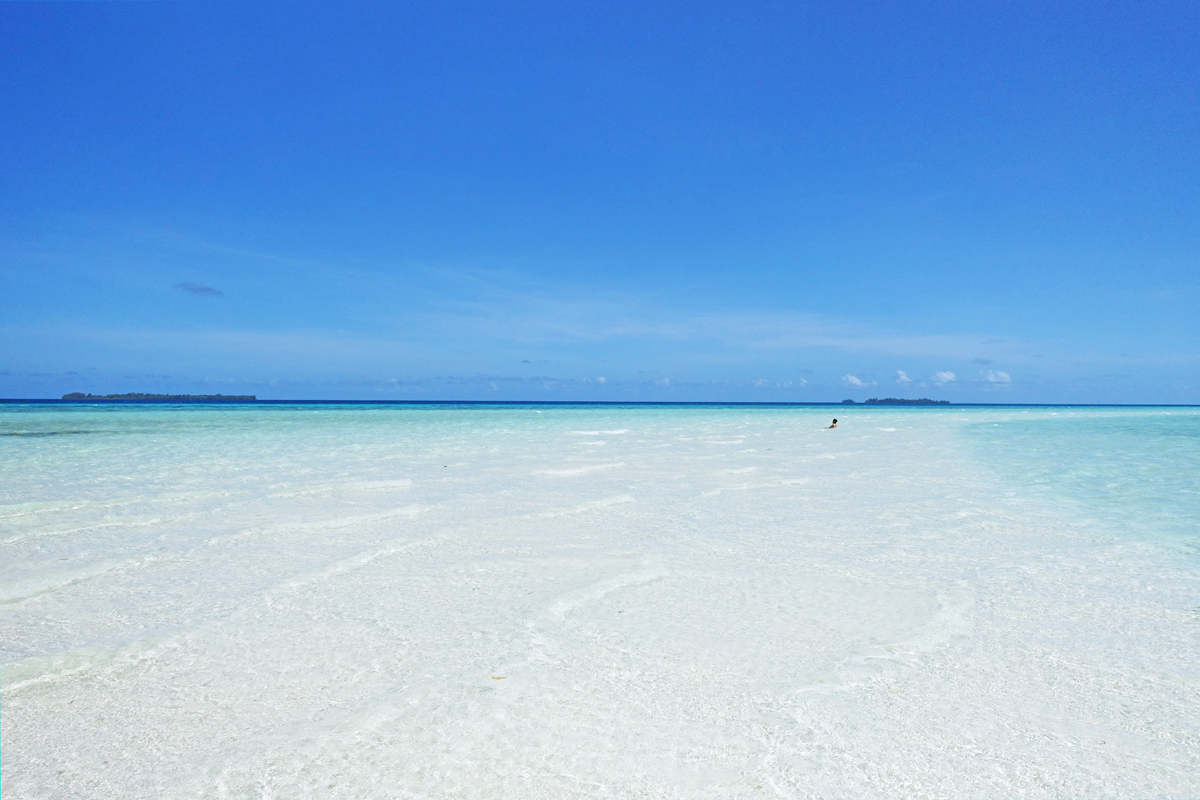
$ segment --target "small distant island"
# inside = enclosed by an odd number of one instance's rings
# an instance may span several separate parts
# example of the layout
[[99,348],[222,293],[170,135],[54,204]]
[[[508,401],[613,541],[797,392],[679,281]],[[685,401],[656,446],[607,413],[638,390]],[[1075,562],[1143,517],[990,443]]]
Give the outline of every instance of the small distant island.
[[90,402],[143,403],[199,403],[203,404],[224,403],[248,403],[257,402],[256,396],[232,395],[173,395],[136,393],[97,395],[75,392],[62,395],[62,401]]
[[[949,405],[950,401],[940,400],[934,400],[926,398],[914,399],[888,398],[871,398],[862,403],[869,405]],[[853,399],[842,400],[842,404],[858,404]]]

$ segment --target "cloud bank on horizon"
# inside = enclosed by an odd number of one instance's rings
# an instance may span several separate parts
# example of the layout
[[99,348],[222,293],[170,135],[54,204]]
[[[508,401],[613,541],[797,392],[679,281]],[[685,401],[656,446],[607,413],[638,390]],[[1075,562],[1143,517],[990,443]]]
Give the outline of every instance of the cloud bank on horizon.
[[1187,4],[1106,4],[1105,8],[907,7],[548,3],[512,8],[453,2],[424,8],[369,2],[343,8],[265,2],[260,4],[0,4],[8,46],[0,50],[4,192],[0,197],[0,397],[49,397],[72,391],[230,392],[280,398],[821,401],[888,393],[978,402],[1197,402],[1200,397],[1200,155],[1190,135],[1200,124],[1200,22]]

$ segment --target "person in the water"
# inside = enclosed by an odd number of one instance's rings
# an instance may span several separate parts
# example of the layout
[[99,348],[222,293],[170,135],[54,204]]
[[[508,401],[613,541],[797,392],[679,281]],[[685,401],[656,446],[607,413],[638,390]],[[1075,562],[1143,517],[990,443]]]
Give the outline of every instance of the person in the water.
[[837,420],[836,418],[832,420],[832,424],[827,428],[831,429],[836,428],[837,426]]

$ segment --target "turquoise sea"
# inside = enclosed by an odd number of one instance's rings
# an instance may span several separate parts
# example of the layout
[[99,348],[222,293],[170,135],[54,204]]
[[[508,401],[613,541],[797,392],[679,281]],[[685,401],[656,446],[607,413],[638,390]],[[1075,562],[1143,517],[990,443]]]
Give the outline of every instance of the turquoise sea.
[[946,797],[1200,797],[1200,408],[431,405],[106,406],[13,404],[0,406],[0,786],[4,798],[179,797],[245,798]]

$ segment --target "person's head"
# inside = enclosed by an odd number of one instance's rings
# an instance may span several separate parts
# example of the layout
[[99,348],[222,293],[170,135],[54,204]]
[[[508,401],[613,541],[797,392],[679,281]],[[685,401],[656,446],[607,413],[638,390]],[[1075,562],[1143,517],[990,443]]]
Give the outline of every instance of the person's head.
[[833,424],[837,424],[838,420],[836,418],[832,420]]

